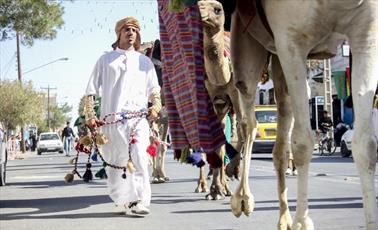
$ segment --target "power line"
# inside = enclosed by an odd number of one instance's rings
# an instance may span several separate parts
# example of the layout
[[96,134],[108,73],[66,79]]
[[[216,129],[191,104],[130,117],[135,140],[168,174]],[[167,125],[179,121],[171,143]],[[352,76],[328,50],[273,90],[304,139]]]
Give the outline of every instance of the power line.
[[11,64],[11,62],[13,62],[16,56],[16,53],[13,54],[13,55],[5,66],[5,67],[1,73],[0,73],[2,77],[0,77],[0,81],[1,79],[5,79],[8,74],[10,69],[12,69],[9,67],[13,66]]

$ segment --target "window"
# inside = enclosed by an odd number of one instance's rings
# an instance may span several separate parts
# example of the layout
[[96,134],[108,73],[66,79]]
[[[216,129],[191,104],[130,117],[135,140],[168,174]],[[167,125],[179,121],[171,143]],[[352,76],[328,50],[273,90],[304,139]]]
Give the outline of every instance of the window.
[[43,134],[45,135],[41,135],[40,140],[59,140],[59,136],[56,134]]
[[256,111],[256,118],[259,123],[276,123],[277,121],[277,112],[275,111]]

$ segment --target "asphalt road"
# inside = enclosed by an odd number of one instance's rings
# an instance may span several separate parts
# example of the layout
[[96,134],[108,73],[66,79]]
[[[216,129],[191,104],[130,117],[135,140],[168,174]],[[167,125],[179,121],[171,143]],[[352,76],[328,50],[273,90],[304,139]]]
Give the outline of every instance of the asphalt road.
[[[0,230],[37,230],[50,229],[54,230],[65,229],[73,230],[90,229],[197,229],[276,229],[279,211],[276,190],[276,179],[270,154],[257,154],[253,156],[250,172],[250,186],[255,198],[255,210],[249,217],[243,216],[239,218],[234,217],[230,210],[229,197],[220,201],[205,201],[205,194],[194,193],[199,169],[189,165],[183,165],[174,161],[171,154],[167,156],[166,169],[167,173],[171,180],[163,184],[152,184],[152,195],[151,214],[143,218],[113,214],[113,205],[107,194],[106,181],[97,179],[89,183],[85,183],[77,178],[72,184],[64,184],[63,176],[73,168],[68,163],[69,158],[57,153],[45,153],[39,157],[34,153],[26,153],[25,159],[8,161],[7,180],[8,184],[0,189]],[[310,215],[314,222],[316,229],[365,229],[360,186],[355,167],[352,158],[345,159],[337,155],[329,157],[321,157],[315,154],[310,167],[309,188],[309,199]],[[292,217],[295,213],[296,197],[296,180],[294,176],[287,177],[289,203]],[[82,162],[80,172],[84,173],[84,165],[85,157],[81,156]],[[233,191],[237,185],[238,181],[231,181],[230,185]],[[377,191],[378,183],[378,176],[376,172],[375,186]]]

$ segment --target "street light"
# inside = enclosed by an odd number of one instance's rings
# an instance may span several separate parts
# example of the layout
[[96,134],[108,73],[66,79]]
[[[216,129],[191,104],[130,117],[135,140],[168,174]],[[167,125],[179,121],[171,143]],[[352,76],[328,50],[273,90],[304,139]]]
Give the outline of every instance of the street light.
[[31,72],[43,67],[56,62],[61,61],[66,61],[70,58],[64,57],[60,58],[55,60],[42,65],[34,68],[22,73],[24,75]]

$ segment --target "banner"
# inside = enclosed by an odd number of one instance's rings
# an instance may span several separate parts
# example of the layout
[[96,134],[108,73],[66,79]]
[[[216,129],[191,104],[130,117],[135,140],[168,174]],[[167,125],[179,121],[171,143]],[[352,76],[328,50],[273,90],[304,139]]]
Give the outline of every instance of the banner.
[[337,93],[338,99],[344,99],[348,96],[347,81],[346,72],[344,71],[336,71],[332,72],[332,77]]

